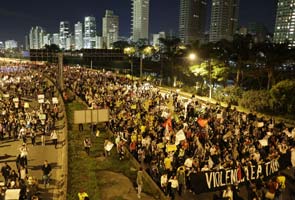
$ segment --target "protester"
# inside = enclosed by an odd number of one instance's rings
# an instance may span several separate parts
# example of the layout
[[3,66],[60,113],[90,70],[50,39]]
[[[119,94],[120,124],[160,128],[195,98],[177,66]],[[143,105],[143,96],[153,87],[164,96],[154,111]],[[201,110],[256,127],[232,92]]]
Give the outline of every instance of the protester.
[[[230,107],[224,108],[218,104],[215,105],[198,100],[195,96],[185,99],[174,92],[164,94],[147,82],[132,81],[127,78],[110,73],[104,73],[97,71],[92,71],[82,68],[67,68],[65,74],[65,86],[73,91],[92,108],[107,108],[111,111],[108,126],[116,136],[120,134],[120,139],[126,140],[126,144],[134,157],[150,167],[152,177],[159,185],[162,174],[167,174],[169,180],[173,174],[177,174],[177,168],[185,165],[186,185],[192,188],[193,179],[188,177],[196,177],[196,173],[238,168],[238,181],[242,180],[244,175],[241,169],[246,166],[250,167],[276,160],[290,165],[290,151],[294,146],[294,139],[290,130],[284,123],[275,124],[273,119],[262,118],[253,113],[242,113]],[[109,144],[109,140],[103,145]],[[118,139],[116,143],[118,149]]]
[[45,160],[43,165],[42,168],[43,175],[42,177],[45,188],[49,185],[49,182],[51,174],[52,169],[50,165],[47,160]]
[[52,140],[56,150],[57,146],[58,136],[56,130],[53,130],[51,133],[50,138],[51,136],[51,140]]
[[89,200],[88,195],[84,190],[80,190],[78,193],[78,196],[79,200],[86,200],[87,197]]
[[90,153],[90,151],[91,143],[90,138],[87,137],[85,138],[83,144],[84,142],[84,147],[85,151],[89,157]]
[[8,182],[10,174],[11,168],[6,161],[4,164],[4,166],[2,166],[1,171],[2,176],[3,176],[5,181],[5,185],[8,185],[9,182]]

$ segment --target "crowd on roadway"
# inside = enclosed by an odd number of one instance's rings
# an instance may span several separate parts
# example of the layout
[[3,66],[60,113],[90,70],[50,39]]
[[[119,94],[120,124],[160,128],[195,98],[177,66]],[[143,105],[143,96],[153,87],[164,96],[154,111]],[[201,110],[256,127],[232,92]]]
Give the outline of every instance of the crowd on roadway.
[[[21,143],[16,150],[17,154],[16,153],[15,167],[10,165],[6,162],[2,165],[0,165],[2,177],[5,181],[1,183],[0,190],[1,190],[0,194],[1,198],[4,198],[5,191],[9,189],[20,189],[20,199],[36,199],[37,188],[38,182],[36,177],[30,176],[28,168],[28,159],[30,156],[29,144],[33,146],[38,144],[42,145],[46,145],[46,138],[55,133],[54,128],[54,124],[58,117],[58,105],[51,102],[52,97],[54,97],[54,87],[49,84],[39,72],[29,69],[31,68],[24,67],[0,66],[0,73],[0,139],[2,143],[8,142],[21,141]],[[0,150],[0,160],[8,158],[7,152]]]
[[[128,78],[107,72],[106,73],[79,68],[67,68],[65,75],[65,86],[75,92],[91,108],[110,108],[110,120],[108,125],[115,134],[115,141],[119,155],[124,155],[124,146],[128,146],[130,151],[136,159],[146,167],[148,172],[164,191],[174,199],[177,192],[181,196],[183,191],[192,189],[191,178],[193,173],[215,170],[228,169],[246,165],[251,166],[277,159],[281,159],[286,167],[291,166],[295,167],[295,128],[288,127],[283,123],[275,123],[274,119],[259,118],[253,113],[242,113],[230,107],[225,108],[217,104],[215,105],[200,101],[193,96],[187,100],[174,92],[170,94],[164,93],[146,82],[134,81]],[[253,189],[251,194],[253,197],[263,195]],[[227,196],[227,190],[225,190],[223,196]]]

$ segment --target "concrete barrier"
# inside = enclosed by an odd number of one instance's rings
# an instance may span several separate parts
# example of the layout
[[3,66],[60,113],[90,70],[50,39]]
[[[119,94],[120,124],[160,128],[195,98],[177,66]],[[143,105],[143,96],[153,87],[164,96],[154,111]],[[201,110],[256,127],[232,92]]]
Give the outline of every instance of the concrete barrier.
[[[61,170],[58,170],[56,174],[57,180],[57,187],[54,188],[54,200],[66,200],[67,198],[67,189],[68,169],[68,124],[67,113],[66,113],[64,101],[61,94],[58,89],[56,95],[57,99],[58,97],[59,105],[59,117],[62,118],[62,124],[59,124],[63,126],[61,133],[60,131],[59,134],[59,139],[58,137],[59,143],[60,141],[62,145],[62,149],[58,152],[58,161],[61,165]],[[57,89],[55,83],[54,85],[54,80],[53,80],[45,75],[43,75],[50,83],[50,84],[55,86],[55,89]]]

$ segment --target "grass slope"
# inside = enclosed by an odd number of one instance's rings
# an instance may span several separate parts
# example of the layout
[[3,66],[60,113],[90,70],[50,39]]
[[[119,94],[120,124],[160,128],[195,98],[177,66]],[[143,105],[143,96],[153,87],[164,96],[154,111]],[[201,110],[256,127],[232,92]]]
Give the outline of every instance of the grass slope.
[[[82,103],[75,101],[66,105],[66,109],[68,118],[69,127],[68,136],[68,165],[69,169],[68,182],[68,191],[67,200],[77,200],[77,195],[80,190],[83,190],[88,193],[90,199],[97,200],[101,200],[101,189],[103,185],[107,184],[111,184],[107,180],[103,180],[96,174],[100,170],[106,170],[121,173],[131,179],[134,184],[136,177],[136,173],[134,170],[130,170],[132,167],[131,163],[127,160],[120,161],[117,156],[114,147],[113,149],[112,156],[103,161],[99,161],[98,157],[102,155],[103,151],[103,144],[106,137],[108,137],[107,133],[101,125],[99,128],[101,131],[100,137],[95,137],[91,132],[88,126],[84,124],[84,133],[79,133],[77,125],[73,125],[74,110],[85,109]],[[92,142],[92,146],[91,151],[89,156],[84,152],[83,141],[85,137],[90,137]],[[116,199],[122,199],[120,196]]]

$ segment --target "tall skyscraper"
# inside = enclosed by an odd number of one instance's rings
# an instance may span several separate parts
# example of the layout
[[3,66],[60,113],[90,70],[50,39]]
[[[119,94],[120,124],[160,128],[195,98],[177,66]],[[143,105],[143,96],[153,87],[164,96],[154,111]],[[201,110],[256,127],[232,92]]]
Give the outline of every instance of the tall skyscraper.
[[59,46],[60,42],[60,40],[59,33],[53,33],[52,42],[52,44],[54,44],[58,46]]
[[74,49],[74,36],[71,34],[70,33],[66,39],[66,43],[65,50],[70,50]]
[[205,27],[206,19],[207,4],[207,0],[180,0],[180,7],[179,28],[179,36],[183,43],[188,44],[189,44],[197,40],[203,40],[204,38]]
[[140,39],[147,39],[148,41],[149,31],[149,0],[132,0],[132,40],[135,42],[139,40]]
[[52,37],[51,39],[51,34],[47,33],[49,34],[44,34],[43,38],[43,42],[42,47],[44,47],[46,45],[51,45]]
[[96,21],[95,17],[92,16],[88,16],[84,18],[84,48],[87,49],[91,49],[96,47]]
[[209,38],[210,43],[211,42],[216,42],[222,39],[232,40],[235,33],[237,29],[238,24],[239,6],[239,0],[212,0],[210,29]]
[[59,41],[59,46],[61,49],[65,49],[66,47],[66,41],[69,36],[70,32],[70,26],[68,21],[61,21],[60,24],[60,30],[59,37],[60,43]]
[[39,49],[43,48],[43,39],[45,38],[43,38],[45,34],[45,32],[42,27],[38,26],[34,26],[36,27],[32,27],[29,34],[29,43],[30,49]]
[[113,14],[115,13],[111,10],[106,10],[105,16],[103,18],[103,24],[102,31],[102,35],[106,43],[107,48],[111,48],[113,43],[117,41],[118,41],[119,33],[119,17]]
[[283,43],[287,41],[289,42],[289,46],[294,47],[295,47],[295,1],[293,0],[278,0],[277,5],[276,24],[275,23],[274,42],[277,43]]
[[27,50],[27,52],[30,48],[30,39],[28,35],[25,35],[25,50]]
[[77,22],[74,27],[75,37],[74,35],[75,39],[75,49],[78,50],[82,49],[83,47],[83,24],[81,22]]

